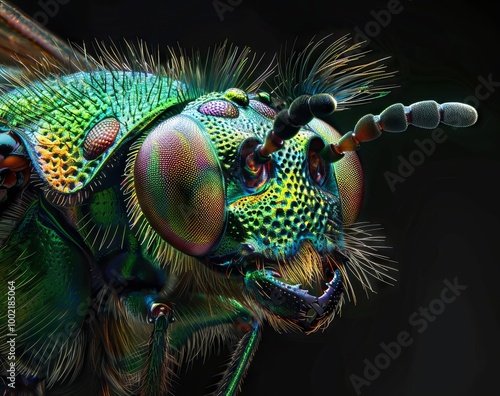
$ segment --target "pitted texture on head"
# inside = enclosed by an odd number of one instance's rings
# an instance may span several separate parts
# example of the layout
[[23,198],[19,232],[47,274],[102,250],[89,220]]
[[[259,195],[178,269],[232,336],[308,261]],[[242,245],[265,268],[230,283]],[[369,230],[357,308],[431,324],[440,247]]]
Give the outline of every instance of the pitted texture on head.
[[215,116],[199,111],[213,101],[219,101],[218,94],[212,94],[187,106],[183,113],[199,120],[210,136],[224,172],[227,189],[227,201],[228,207],[226,232],[216,253],[222,256],[227,254],[240,253],[242,246],[252,245],[257,253],[261,253],[273,259],[295,254],[303,240],[310,240],[320,249],[325,249],[328,243],[325,233],[329,220],[338,218],[341,208],[333,168],[329,165],[328,180],[322,188],[315,183],[310,174],[308,163],[309,146],[312,139],[318,139],[319,135],[310,130],[304,129],[281,150],[273,154],[269,180],[257,189],[246,188],[243,182],[244,175],[242,171],[247,153],[241,151],[246,149],[245,141],[254,140],[261,143],[265,140],[266,133],[272,128],[271,108],[266,105],[256,106],[250,102],[248,106],[238,106],[239,117],[235,119],[224,116]]
[[[309,239],[320,245],[325,243],[323,233],[330,214],[334,214],[338,203],[333,195],[315,186],[308,174],[306,163],[308,142],[315,135],[304,132],[299,135],[282,150],[274,154],[275,164],[274,176],[267,187],[259,194],[237,197],[229,206],[230,215],[228,226],[228,232],[238,229],[243,228],[254,244],[258,245],[258,250],[272,257],[277,258],[279,254],[288,256],[297,250],[301,241],[305,239]],[[241,239],[241,243],[248,242]]]

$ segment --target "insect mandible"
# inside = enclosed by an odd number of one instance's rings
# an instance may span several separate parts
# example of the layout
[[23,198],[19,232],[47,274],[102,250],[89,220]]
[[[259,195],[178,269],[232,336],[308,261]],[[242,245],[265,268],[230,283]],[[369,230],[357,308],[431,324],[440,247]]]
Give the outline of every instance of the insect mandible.
[[[15,299],[2,301],[0,315],[2,325],[0,349],[2,390],[40,394],[53,390],[74,395],[81,385],[79,378],[93,378],[86,391],[91,394],[163,395],[172,390],[172,371],[199,354],[208,354],[214,344],[223,340],[234,340],[236,347],[214,394],[236,396],[257,347],[264,322],[281,331],[316,332],[327,327],[352,291],[351,281],[369,287],[369,276],[386,277],[369,256],[356,248],[356,239],[348,234],[359,213],[363,195],[363,172],[356,150],[384,133],[402,133],[411,125],[430,130],[441,124],[464,128],[475,124],[478,115],[472,106],[454,102],[439,104],[430,99],[409,105],[395,104],[374,115],[368,114],[353,125],[353,130],[342,134],[323,120],[331,114],[385,95],[391,87],[378,84],[391,76],[379,60],[363,63],[358,48],[346,35],[327,45],[321,40],[311,43],[304,51],[255,75],[261,65],[248,48],[240,50],[223,42],[203,61],[196,53],[171,50],[168,62],[160,63],[142,46],[130,46],[128,55],[118,55],[116,48],[102,48],[99,58],[54,41],[40,44],[44,54],[32,64],[20,59],[16,69],[3,71],[4,89],[0,99],[0,283],[9,286]],[[2,2],[2,15],[30,24],[22,15]],[[260,90],[267,83],[271,92]]]

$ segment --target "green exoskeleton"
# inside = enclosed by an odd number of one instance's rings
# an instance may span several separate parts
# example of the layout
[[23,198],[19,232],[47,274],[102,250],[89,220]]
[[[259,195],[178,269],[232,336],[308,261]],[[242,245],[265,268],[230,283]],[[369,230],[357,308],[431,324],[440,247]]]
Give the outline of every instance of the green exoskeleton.
[[[440,123],[463,128],[474,124],[478,116],[472,107],[458,103],[439,104],[429,99],[409,106],[395,104],[375,115],[363,116],[348,133],[341,133],[323,120],[333,113],[386,94],[390,87],[376,84],[390,75],[379,61],[361,64],[357,46],[344,36],[331,44],[313,43],[299,54],[253,78],[261,64],[249,52],[222,44],[205,60],[172,50],[168,61],[161,66],[141,47],[121,57],[111,48],[96,58],[52,42],[36,62],[19,62],[16,69],[4,69],[0,109],[0,286],[10,298],[0,301],[0,388],[7,393],[43,394],[52,390],[73,395],[84,377],[87,394],[164,395],[171,390],[171,371],[224,339],[237,344],[215,393],[228,396],[237,394],[257,346],[263,322],[281,331],[315,332],[328,326],[357,281],[370,288],[370,277],[388,278],[385,268],[375,263],[352,233],[363,197],[363,172],[355,150],[386,132],[403,132],[411,125],[432,130]],[[22,20],[22,16],[2,2],[3,29],[13,14]],[[261,90],[267,83],[270,94]]]

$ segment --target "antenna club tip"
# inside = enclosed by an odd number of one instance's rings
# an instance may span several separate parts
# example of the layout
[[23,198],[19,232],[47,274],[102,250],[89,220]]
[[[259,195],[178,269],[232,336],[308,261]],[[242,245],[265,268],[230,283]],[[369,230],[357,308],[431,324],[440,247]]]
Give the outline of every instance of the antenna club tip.
[[441,118],[441,122],[447,125],[457,127],[468,127],[473,125],[477,122],[478,118],[478,114],[476,109],[472,106],[464,103],[458,102],[447,102],[440,105]]

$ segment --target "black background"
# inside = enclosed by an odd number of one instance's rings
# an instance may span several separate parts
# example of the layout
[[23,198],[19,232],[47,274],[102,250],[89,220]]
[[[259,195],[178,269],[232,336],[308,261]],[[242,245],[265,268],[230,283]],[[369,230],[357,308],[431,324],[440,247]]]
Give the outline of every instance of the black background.
[[[232,8],[219,17],[212,1],[175,3],[164,0],[121,1],[117,0],[80,2],[71,0],[47,19],[46,27],[60,36],[78,42],[93,39],[141,38],[152,44],[205,48],[227,39],[240,46],[249,45],[258,52],[275,53],[285,41],[307,42],[313,36],[355,34],[360,30],[371,35],[367,47],[380,57],[392,57],[386,62],[391,70],[397,70],[397,88],[386,97],[335,115],[333,122],[342,133],[350,130],[358,118],[367,113],[379,114],[386,106],[399,101],[407,105],[420,100],[433,99],[439,102],[469,100],[476,95],[479,120],[474,127],[457,130],[444,127],[447,138],[409,175],[391,190],[384,176],[385,172],[397,174],[401,158],[410,159],[418,149],[416,142],[429,137],[429,132],[410,127],[404,134],[385,134],[378,140],[364,145],[359,153],[366,176],[365,204],[359,220],[382,224],[391,258],[399,262],[395,286],[375,285],[378,293],[358,296],[357,306],[349,302],[327,331],[314,335],[278,334],[267,328],[243,387],[242,396],[291,395],[337,396],[356,395],[350,375],[362,377],[367,361],[373,363],[383,350],[380,344],[394,342],[402,332],[410,332],[413,341],[367,385],[360,388],[361,395],[500,395],[498,375],[500,369],[499,312],[500,291],[497,286],[499,274],[498,196],[495,187],[498,181],[499,113],[500,86],[481,87],[481,77],[500,82],[496,43],[499,36],[497,14],[483,2],[458,0],[450,4],[426,0],[401,0],[396,14],[377,31],[374,14],[388,9],[388,1],[323,2],[314,0],[296,2],[232,1]],[[440,297],[446,279],[453,281],[468,287],[421,333],[408,322],[411,315]],[[179,379],[184,389],[177,394],[195,396],[203,394],[224,361],[215,358],[195,364],[193,371]],[[31,16],[43,10],[42,2],[15,1]]]

